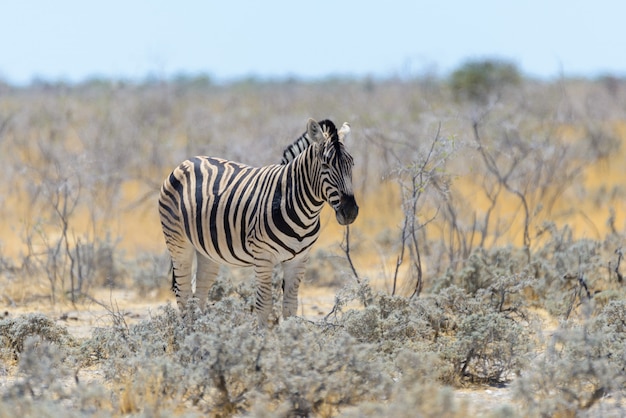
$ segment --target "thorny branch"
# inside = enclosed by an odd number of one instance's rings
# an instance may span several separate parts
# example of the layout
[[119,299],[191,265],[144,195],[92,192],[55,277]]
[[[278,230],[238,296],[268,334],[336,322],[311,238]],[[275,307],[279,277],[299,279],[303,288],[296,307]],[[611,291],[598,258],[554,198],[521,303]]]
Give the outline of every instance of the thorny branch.
[[350,267],[355,278],[358,284],[361,284],[360,278],[357,272],[352,259],[350,249],[350,230],[348,224],[345,229],[344,239],[341,247],[345,254]]

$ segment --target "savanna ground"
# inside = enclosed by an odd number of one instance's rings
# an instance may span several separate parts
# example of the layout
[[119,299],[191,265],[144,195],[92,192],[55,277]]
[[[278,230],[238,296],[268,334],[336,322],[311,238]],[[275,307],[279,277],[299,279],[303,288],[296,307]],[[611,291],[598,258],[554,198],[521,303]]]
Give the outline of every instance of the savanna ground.
[[[23,88],[0,87],[0,216],[0,277],[3,318],[0,322],[0,417],[7,416],[395,416],[494,416],[626,416],[626,296],[622,255],[626,222],[626,84],[620,79],[537,81],[520,78],[510,66],[465,66],[448,79],[334,80],[313,83],[245,81],[219,86],[202,77],[138,84],[96,80],[75,86],[41,84]],[[215,155],[256,165],[279,162],[283,148],[304,131],[307,117],[352,123],[347,146],[355,159],[354,182],[361,214],[349,230],[337,225],[330,210],[323,212],[323,234],[313,250],[300,296],[300,317],[280,322],[265,333],[258,332],[252,308],[254,291],[251,270],[223,270],[211,296],[211,310],[180,319],[169,289],[168,264],[155,202],[162,179],[182,160],[192,155]],[[276,272],[275,306],[280,306],[280,271]]]

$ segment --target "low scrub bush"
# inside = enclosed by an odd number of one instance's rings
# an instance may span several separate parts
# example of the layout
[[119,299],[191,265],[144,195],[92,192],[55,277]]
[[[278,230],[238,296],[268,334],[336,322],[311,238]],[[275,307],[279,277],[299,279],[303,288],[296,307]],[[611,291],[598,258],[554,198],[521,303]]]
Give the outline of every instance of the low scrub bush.
[[[532,364],[528,372],[518,379],[515,384],[515,392],[518,399],[522,400],[529,414],[544,416],[623,416],[626,412],[623,403],[626,392],[626,379],[624,373],[626,365],[626,339],[623,332],[624,311],[626,304],[621,301],[610,303],[597,318],[589,316],[581,323],[570,321],[563,322],[549,338],[544,352],[540,354]],[[586,304],[584,308],[588,316],[592,307]]]
[[[519,373],[527,363],[534,344],[530,334],[534,320],[523,301],[522,290],[530,283],[510,274],[503,276],[494,276],[481,288],[477,288],[472,295],[465,290],[454,285],[441,288],[435,293],[416,298],[393,297],[382,293],[374,294],[366,308],[358,310],[349,310],[336,318],[334,324],[361,342],[371,344],[380,357],[392,359],[400,352],[408,350],[421,353],[433,353],[439,360],[436,378],[442,384],[488,383],[497,384],[507,382]],[[450,274],[445,278],[451,282],[464,281]]]
[[[326,318],[317,322],[296,318],[285,320],[264,331],[259,331],[253,311],[254,287],[251,281],[236,282],[221,274],[209,297],[209,309],[202,313],[193,299],[185,316],[168,303],[146,320],[130,326],[119,312],[110,309],[114,326],[95,329],[92,336],[77,344],[64,329],[39,313],[0,321],[4,357],[16,361],[16,380],[2,394],[2,403],[11,414],[37,415],[43,410],[55,411],[66,405],[75,416],[125,414],[144,416],[184,414],[188,416],[404,416],[468,416],[468,404],[453,400],[453,387],[481,384],[504,385],[514,381],[516,395],[529,415],[568,413],[620,413],[624,389],[626,304],[620,299],[611,299],[598,306],[592,299],[580,299],[586,316],[565,320],[545,342],[533,311],[541,300],[535,294],[545,273],[534,277],[532,269],[513,248],[474,251],[467,265],[438,279],[429,292],[417,297],[394,296],[373,290],[366,279],[350,282],[337,292],[336,305]],[[83,370],[99,370],[105,382],[84,383],[78,377]],[[512,410],[505,407],[493,416],[505,416]],[[274,276],[274,287],[280,287],[280,273]],[[563,294],[555,291],[545,298]],[[541,269],[552,268],[547,261]]]
[[52,321],[40,314],[31,314],[9,320],[4,320],[0,326],[3,332],[14,333],[10,339],[3,336],[5,342],[10,341],[8,352],[17,358],[17,367],[10,378],[11,384],[3,387],[0,393],[0,417],[39,417],[56,416],[77,417],[88,416],[93,417],[110,415],[106,412],[111,410],[110,391],[101,383],[94,381],[81,381],[78,374],[76,350],[77,346],[64,327],[54,325]]
[[73,346],[75,343],[73,339],[69,334],[66,328],[57,325],[50,319],[44,315],[39,313],[33,313],[20,316],[13,318],[7,318],[0,321],[0,355],[5,360],[16,360],[24,350],[24,347],[27,339],[31,338],[31,343],[35,344],[35,341],[39,341],[53,343],[60,347]]
[[174,408],[177,404],[191,406],[204,413],[234,414],[249,410],[255,402],[264,402],[269,409],[290,411],[288,416],[318,414],[360,401],[383,396],[390,382],[376,358],[376,353],[369,345],[359,343],[347,333],[327,333],[324,328],[298,319],[288,320],[263,333],[257,330],[253,313],[246,306],[246,301],[233,292],[218,301],[214,301],[208,312],[202,313],[192,305],[190,313],[184,318],[180,317],[177,310],[168,305],[150,320],[127,328],[100,329],[80,348],[85,364],[101,364],[107,379],[119,386],[123,394],[118,401],[121,410],[128,412]]
[[[514,280],[495,280],[490,287],[469,297],[459,288],[451,286],[435,294],[413,299],[374,292],[366,283],[350,285],[338,293],[342,302],[326,320],[315,323],[296,318],[286,320],[264,332],[258,331],[250,304],[252,294],[246,285],[234,286],[221,277],[212,293],[209,311],[202,314],[192,300],[190,312],[183,318],[170,304],[163,307],[160,313],[136,325],[100,329],[78,349],[84,365],[99,366],[121,394],[114,402],[119,410],[131,413],[162,410],[175,410],[176,405],[185,405],[201,413],[240,414],[262,407],[278,416],[331,416],[360,404],[370,405],[359,413],[388,410],[386,403],[390,398],[403,403],[413,399],[440,399],[427,407],[437,411],[463,411],[462,405],[448,406],[445,386],[471,382],[498,383],[509,381],[522,368],[531,349],[529,332],[523,325],[529,316],[513,302],[517,284]],[[367,304],[365,308],[347,309],[351,301]]]

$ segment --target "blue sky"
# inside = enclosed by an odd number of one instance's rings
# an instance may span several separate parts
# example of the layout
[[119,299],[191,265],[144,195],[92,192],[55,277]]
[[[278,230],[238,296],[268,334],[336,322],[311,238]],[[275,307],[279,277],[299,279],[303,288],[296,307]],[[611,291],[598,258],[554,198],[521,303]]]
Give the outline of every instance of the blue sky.
[[181,73],[205,73],[217,80],[229,80],[246,76],[320,78],[330,76],[410,76],[433,72],[443,76],[469,58],[497,57],[514,61],[525,74],[551,79],[562,75],[591,77],[608,73],[626,77],[626,2],[601,0],[589,1],[570,0],[466,1],[393,1],[377,2],[365,0],[277,1],[249,1],[233,0],[205,1],[113,0],[97,2],[84,0],[20,1],[4,0],[0,9],[0,79],[16,84],[26,84],[35,78],[76,82],[93,76],[142,80],[147,76],[169,76]]

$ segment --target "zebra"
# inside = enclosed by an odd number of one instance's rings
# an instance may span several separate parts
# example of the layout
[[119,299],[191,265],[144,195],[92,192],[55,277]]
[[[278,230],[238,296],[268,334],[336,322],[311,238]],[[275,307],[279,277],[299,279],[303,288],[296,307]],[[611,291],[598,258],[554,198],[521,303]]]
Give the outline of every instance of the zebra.
[[[294,144],[307,137],[311,144],[284,164],[255,167],[215,157],[199,156],[184,161],[167,176],[160,190],[159,211],[165,241],[172,260],[172,288],[180,310],[184,313],[187,300],[192,294],[192,282],[195,282],[195,293],[201,309],[205,309],[209,291],[215,281],[221,264],[236,266],[253,266],[257,284],[255,305],[259,326],[266,328],[272,307],[271,280],[274,267],[281,263],[283,268],[283,318],[295,315],[298,307],[298,289],[304,274],[309,251],[320,235],[320,213],[326,201],[334,209],[337,222],[342,225],[350,225],[356,219],[359,209],[353,193],[352,182],[353,159],[343,144],[350,132],[350,124],[344,123],[339,132],[331,121],[325,120],[321,124],[309,118],[305,132]],[[197,266],[194,280],[192,269],[194,258]]]

